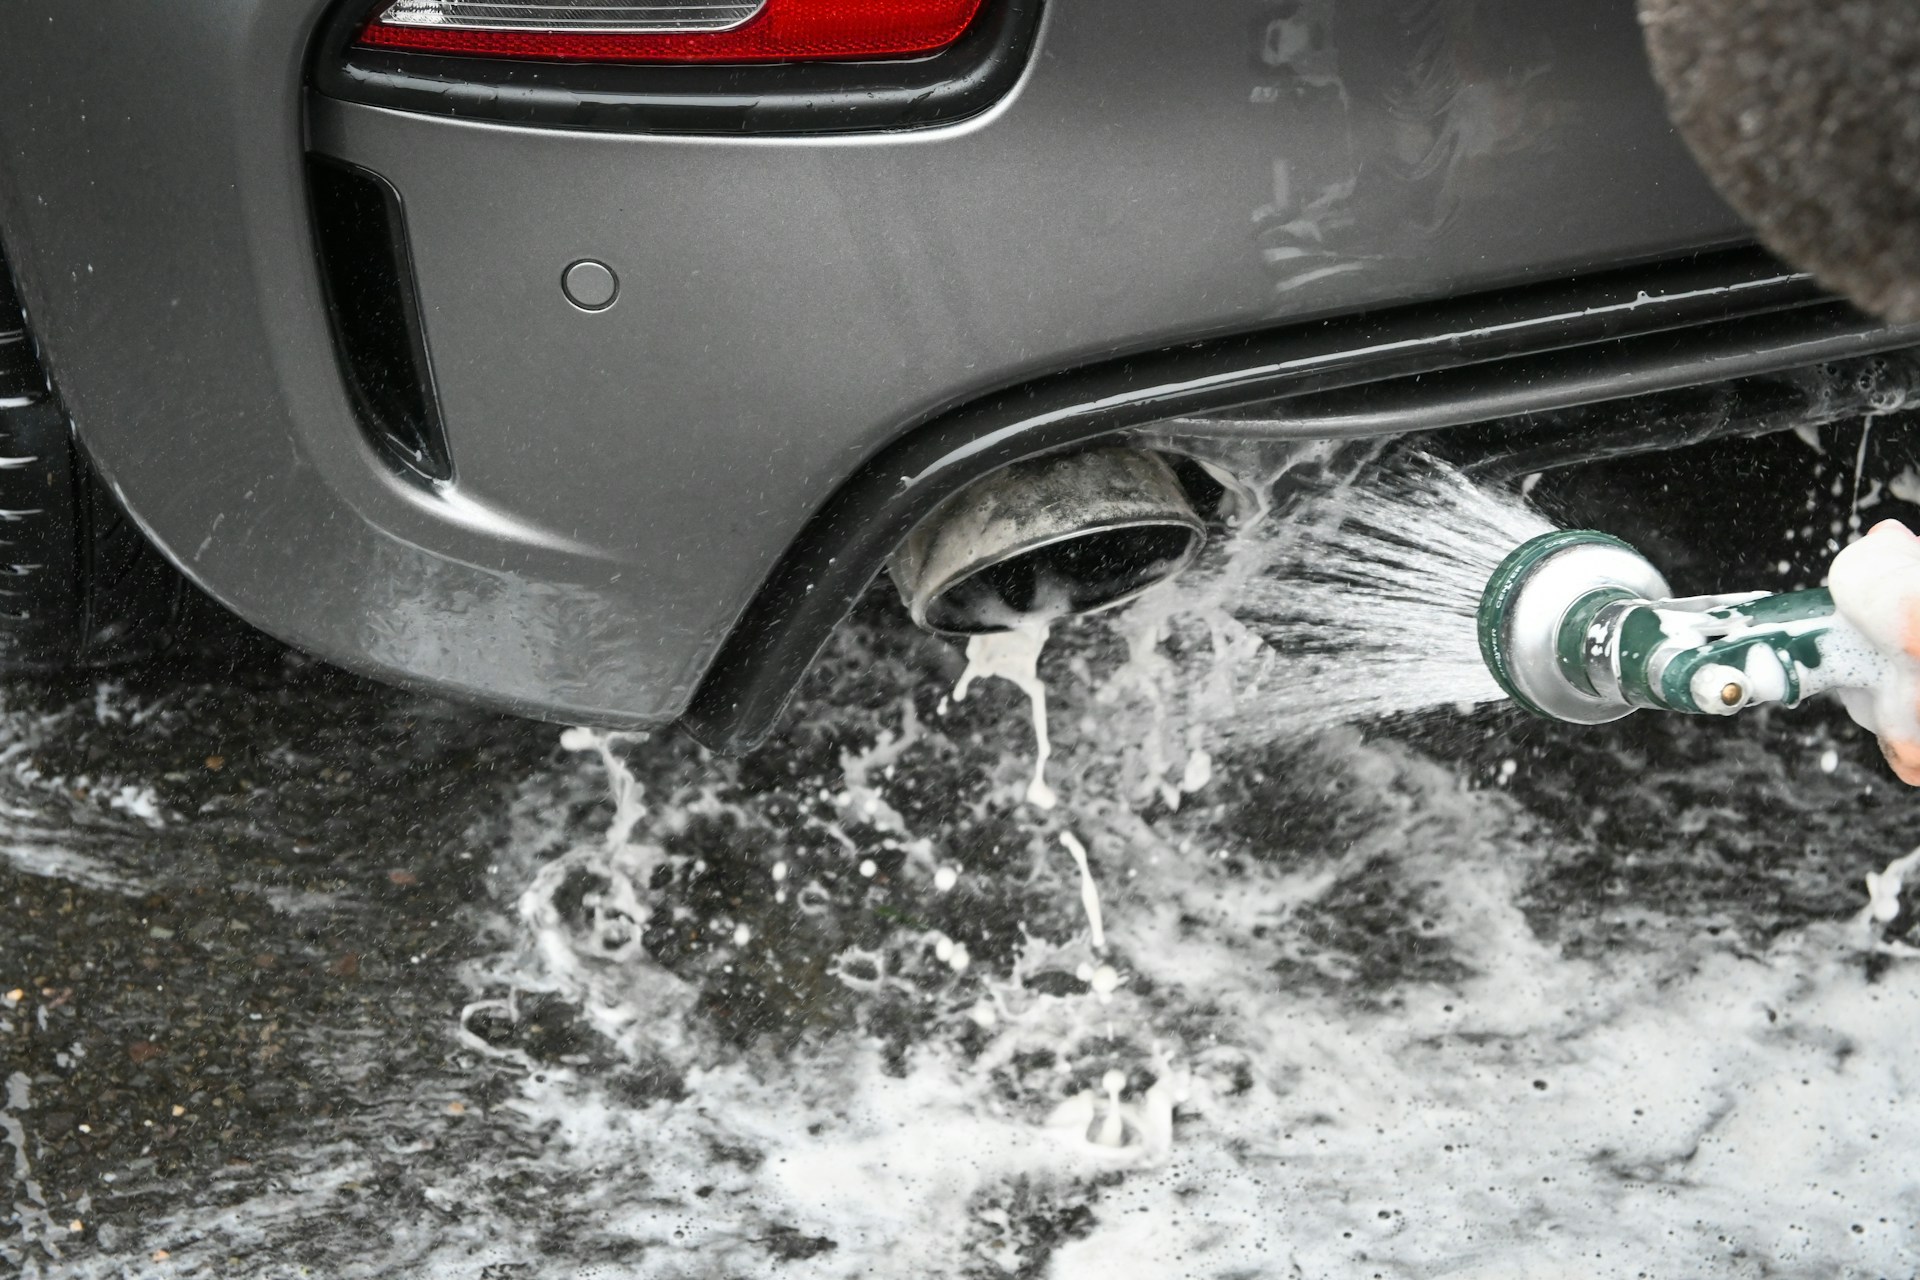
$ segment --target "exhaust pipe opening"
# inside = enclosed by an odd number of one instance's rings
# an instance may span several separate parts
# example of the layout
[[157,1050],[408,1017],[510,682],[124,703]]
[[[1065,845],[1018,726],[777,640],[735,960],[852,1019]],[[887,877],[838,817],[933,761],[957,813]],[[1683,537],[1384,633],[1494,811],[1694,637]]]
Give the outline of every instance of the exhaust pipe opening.
[[889,571],[916,624],[944,634],[973,635],[1014,629],[1028,620],[1094,612],[1123,603],[1187,568],[1204,544],[1207,530],[1171,466],[1158,455],[1131,448],[1106,448],[1020,462],[992,475],[947,502],[918,526],[889,562]]

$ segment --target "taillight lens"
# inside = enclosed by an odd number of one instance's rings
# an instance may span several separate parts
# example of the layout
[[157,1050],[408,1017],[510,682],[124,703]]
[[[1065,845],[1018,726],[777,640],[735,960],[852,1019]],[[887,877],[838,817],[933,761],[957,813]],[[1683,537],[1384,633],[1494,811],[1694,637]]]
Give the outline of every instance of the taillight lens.
[[956,41],[973,20],[984,0],[513,0],[392,0],[360,31],[359,44],[375,48],[458,55],[602,62],[702,63],[843,60],[909,57],[934,53]]

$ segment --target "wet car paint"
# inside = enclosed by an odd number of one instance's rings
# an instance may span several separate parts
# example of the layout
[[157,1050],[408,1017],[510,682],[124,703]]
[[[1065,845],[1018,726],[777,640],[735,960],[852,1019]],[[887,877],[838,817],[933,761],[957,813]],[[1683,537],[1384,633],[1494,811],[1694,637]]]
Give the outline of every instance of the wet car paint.
[[[1003,102],[953,126],[853,137],[727,138],[546,131],[372,108],[302,91],[308,40],[327,4],[196,0],[181,15],[133,0],[29,0],[0,10],[0,222],[48,368],[80,433],[145,529],[208,592],[271,633],[338,663],[521,711],[625,725],[674,719],[767,573],[834,488],[880,448],[945,409],[1087,360],[1694,253],[1744,234],[1670,133],[1626,2],[1421,0],[1371,7],[1222,0],[1177,9],[1147,0],[1052,0],[1030,72]],[[355,423],[332,351],[313,251],[302,151],[307,146],[380,171],[405,201],[425,325],[458,483],[425,490],[393,475]],[[602,260],[626,283],[612,308],[585,314],[564,297],[563,272],[582,256]]]

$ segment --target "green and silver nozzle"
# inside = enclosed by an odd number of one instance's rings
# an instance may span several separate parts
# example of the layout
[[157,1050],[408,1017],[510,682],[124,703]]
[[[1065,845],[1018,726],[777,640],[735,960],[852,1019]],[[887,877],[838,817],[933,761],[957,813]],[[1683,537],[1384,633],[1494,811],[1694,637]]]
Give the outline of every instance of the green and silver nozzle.
[[1592,530],[1560,530],[1531,538],[1508,555],[1488,581],[1477,614],[1479,642],[1484,660],[1501,689],[1527,710],[1547,718],[1582,724],[1606,723],[1630,713],[1634,706],[1596,684],[1588,672],[1588,627],[1602,607],[1617,600],[1660,600],[1672,594],[1662,574],[1636,550],[1617,538]]
[[1836,612],[1826,589],[1779,594],[1757,593],[1674,599],[1662,574],[1630,545],[1602,532],[1575,530],[1543,534],[1515,548],[1488,580],[1477,614],[1480,648],[1487,667],[1501,688],[1523,707],[1546,718],[1581,724],[1602,724],[1643,708],[1725,716],[1762,702],[1793,706],[1819,691],[1874,686],[1886,671],[1887,659]]

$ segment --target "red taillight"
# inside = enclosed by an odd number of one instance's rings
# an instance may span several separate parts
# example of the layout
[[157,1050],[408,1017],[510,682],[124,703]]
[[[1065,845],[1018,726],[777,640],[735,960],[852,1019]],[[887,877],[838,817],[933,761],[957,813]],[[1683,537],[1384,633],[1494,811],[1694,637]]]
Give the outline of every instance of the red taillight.
[[544,0],[393,0],[360,32],[358,43],[373,48],[456,55],[600,62],[729,63],[895,58],[931,54],[955,42],[971,23],[984,0]]

